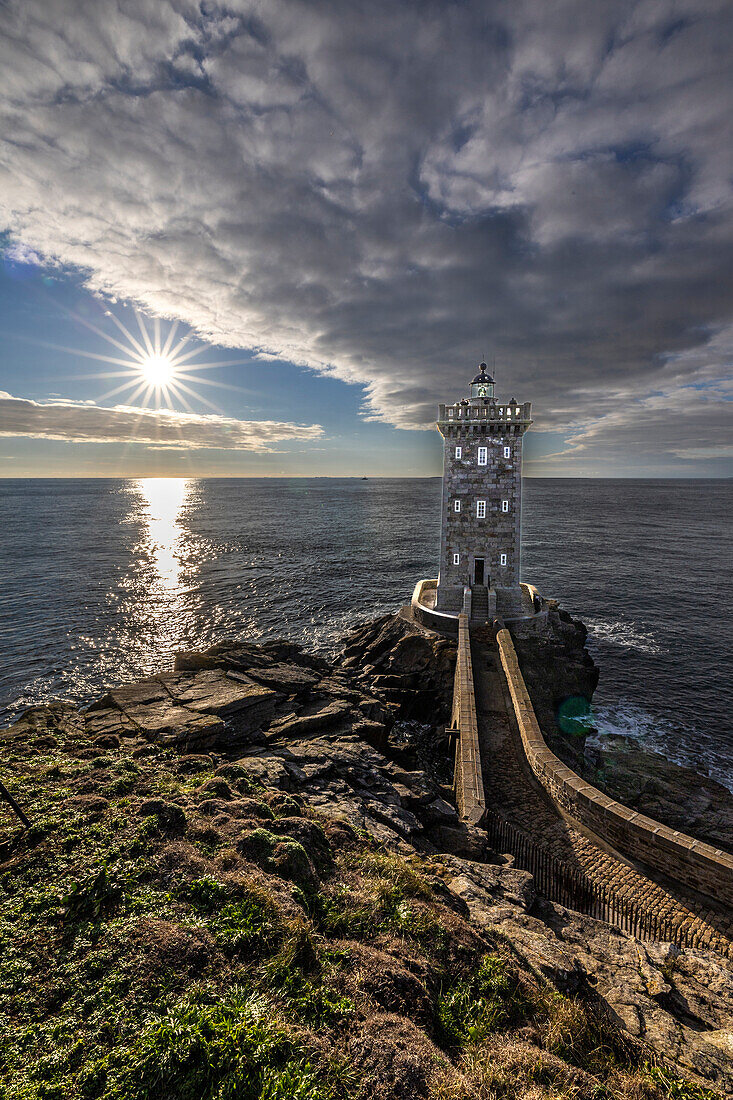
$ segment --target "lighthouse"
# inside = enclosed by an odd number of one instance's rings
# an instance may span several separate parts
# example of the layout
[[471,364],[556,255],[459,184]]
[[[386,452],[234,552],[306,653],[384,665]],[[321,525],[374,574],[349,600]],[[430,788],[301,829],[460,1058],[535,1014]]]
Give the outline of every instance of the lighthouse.
[[471,589],[472,618],[488,618],[494,614],[511,616],[521,614],[522,596],[520,585],[522,457],[523,436],[531,424],[531,402],[496,400],[494,378],[488,373],[486,364],[481,362],[478,372],[469,385],[469,396],[450,405],[440,404],[437,426],[444,444],[440,568],[435,609],[448,614],[457,614],[463,608],[465,588]]

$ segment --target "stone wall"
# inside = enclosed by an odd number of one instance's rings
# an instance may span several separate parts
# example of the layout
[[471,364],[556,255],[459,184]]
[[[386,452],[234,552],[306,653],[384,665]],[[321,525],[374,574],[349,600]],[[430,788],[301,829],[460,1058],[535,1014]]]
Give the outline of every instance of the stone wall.
[[417,582],[411,600],[411,610],[413,618],[419,623],[427,628],[452,637],[456,637],[458,632],[458,615],[461,606],[457,604],[455,612],[440,612],[435,609],[435,598],[437,586],[437,579],[424,579]]
[[453,698],[452,726],[457,732],[455,761],[454,784],[457,805],[461,817],[472,824],[478,824],[483,816],[486,807],[485,802],[479,743],[468,614],[462,613],[459,617],[458,645]]
[[626,857],[641,862],[686,886],[718,900],[733,898],[733,856],[663,825],[622,805],[594,788],[564,764],[551,752],[543,738],[521,671],[509,630],[503,628],[496,633],[501,664],[505,674],[525,755],[534,774],[561,811]]
[[[484,559],[484,583],[497,588],[518,589],[520,573],[520,537],[522,434],[517,428],[492,424],[467,423],[441,427],[444,434],[444,463],[441,529],[440,588],[459,588],[474,583],[476,558]],[[486,447],[487,465],[478,465],[478,447]],[[477,503],[485,501],[485,517],[477,516]],[[504,458],[505,446],[511,447],[511,457]],[[508,501],[508,512],[502,511],[502,501]],[[506,554],[506,565],[500,565],[501,554]],[[454,565],[454,553],[460,556],[459,565]],[[461,448],[461,458],[456,458],[456,447]],[[460,503],[460,512],[455,511],[456,500]]]

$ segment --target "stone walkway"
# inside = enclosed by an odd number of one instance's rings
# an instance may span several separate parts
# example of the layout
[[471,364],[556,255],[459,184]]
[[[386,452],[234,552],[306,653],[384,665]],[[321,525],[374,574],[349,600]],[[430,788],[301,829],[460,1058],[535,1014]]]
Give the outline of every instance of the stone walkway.
[[479,735],[486,804],[529,835],[533,842],[570,866],[576,868],[598,883],[613,887],[623,897],[632,899],[660,917],[687,922],[701,937],[700,942],[733,959],[733,916],[729,908],[715,907],[710,899],[682,894],[676,886],[669,888],[606,851],[599,844],[568,824],[533,775],[525,759],[513,717],[510,699],[495,646],[473,641],[472,648]]

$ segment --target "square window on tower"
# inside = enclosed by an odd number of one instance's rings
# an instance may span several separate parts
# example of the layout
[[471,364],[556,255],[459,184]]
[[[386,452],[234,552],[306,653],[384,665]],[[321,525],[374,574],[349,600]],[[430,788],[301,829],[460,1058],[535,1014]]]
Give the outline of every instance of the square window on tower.
[[457,499],[454,502],[454,511],[457,513],[461,511],[461,501]]
[[458,553],[454,553],[453,556],[453,564],[455,565],[459,565],[460,563],[460,554]]
[[486,514],[486,500],[477,500],[477,518],[481,519],[485,518]]
[[455,449],[455,458],[457,459],[461,459],[462,457],[462,447],[460,446],[456,446]]
[[509,501],[507,500],[502,500],[502,512],[504,513],[508,513],[509,509]]
[[478,447],[478,465],[487,465],[487,457],[488,451],[487,447]]

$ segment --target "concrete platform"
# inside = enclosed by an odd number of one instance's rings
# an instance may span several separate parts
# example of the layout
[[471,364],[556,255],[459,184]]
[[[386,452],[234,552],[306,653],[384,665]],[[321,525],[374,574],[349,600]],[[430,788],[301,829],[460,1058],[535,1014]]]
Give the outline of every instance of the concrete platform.
[[[430,629],[452,636],[458,636],[458,613],[436,609],[438,583],[437,579],[423,579],[416,584],[411,601],[411,606],[414,619]],[[521,600],[522,614],[502,612],[501,600],[497,600],[497,610],[493,612],[493,600],[489,602],[490,613],[488,619],[471,617],[472,625],[484,624],[498,618],[505,623],[541,623],[547,620],[547,609],[546,602],[534,586],[522,582],[521,587],[522,593]]]

